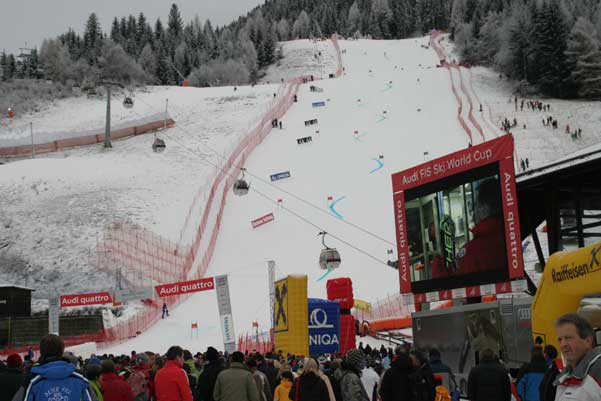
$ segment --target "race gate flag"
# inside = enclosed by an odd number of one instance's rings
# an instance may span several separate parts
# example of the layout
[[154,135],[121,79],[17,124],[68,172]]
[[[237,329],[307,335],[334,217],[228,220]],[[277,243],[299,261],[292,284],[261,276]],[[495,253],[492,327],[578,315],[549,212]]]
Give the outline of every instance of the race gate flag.
[[290,178],[291,176],[290,172],[288,171],[284,171],[286,172],[277,173],[269,176],[272,182],[275,181],[286,178]]
[[261,217],[251,221],[252,228],[255,229],[272,221],[274,221],[274,216],[272,212],[268,214]]
[[60,295],[60,308],[69,307],[82,306],[113,303],[112,295],[108,292],[99,292],[97,293],[78,294],[68,295]]
[[208,278],[203,278],[189,281],[172,283],[170,284],[164,284],[155,286],[155,289],[159,297],[164,297],[168,296],[179,295],[196,292],[209,290],[213,290],[215,287],[214,280],[213,276]]
[[309,349],[310,355],[320,355],[328,353],[334,354],[339,352],[340,348],[340,307],[338,302],[310,298],[308,301],[308,309]]

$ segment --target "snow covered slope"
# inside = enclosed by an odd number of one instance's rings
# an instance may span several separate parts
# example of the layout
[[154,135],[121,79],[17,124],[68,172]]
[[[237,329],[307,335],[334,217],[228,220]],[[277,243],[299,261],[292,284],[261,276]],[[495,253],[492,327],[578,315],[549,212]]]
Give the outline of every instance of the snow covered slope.
[[[347,75],[339,79],[314,82],[323,92],[310,92],[309,85],[303,85],[299,92],[299,100],[283,118],[283,130],[273,132],[247,161],[252,190],[245,198],[229,195],[215,254],[207,275],[228,274],[235,325],[238,331],[250,330],[252,320],[258,320],[262,328],[269,325],[269,307],[267,273],[267,259],[276,261],[276,278],[291,274],[307,274],[309,278],[309,297],[325,297],[325,280],[317,281],[323,274],[317,263],[322,244],[317,234],[323,229],[340,239],[326,236],[326,243],[340,251],[343,260],[340,268],[328,277],[350,276],[353,280],[356,298],[372,300],[398,291],[398,272],[385,265],[387,250],[395,248],[390,174],[424,161],[424,151],[431,159],[467,146],[467,136],[457,122],[457,106],[450,90],[447,72],[433,67],[437,62],[436,53],[419,45],[428,44],[428,38],[416,40],[340,42]],[[173,311],[170,317],[128,343],[115,347],[111,351],[125,352],[133,348],[162,350],[174,342],[196,349],[221,343],[215,295],[208,293],[199,293]],[[253,230],[250,221],[270,212],[274,213],[275,221]],[[289,170],[292,177],[269,184],[269,175]],[[191,337],[190,323],[197,320],[204,333],[197,339]],[[299,145],[296,139],[312,135],[313,142]],[[305,127],[304,120],[317,119],[318,125]],[[377,238],[350,226],[347,222],[360,226]],[[312,102],[325,101],[325,107],[313,108]],[[332,210],[327,200],[330,195],[335,203]],[[277,199],[282,199],[283,208],[277,206]]]

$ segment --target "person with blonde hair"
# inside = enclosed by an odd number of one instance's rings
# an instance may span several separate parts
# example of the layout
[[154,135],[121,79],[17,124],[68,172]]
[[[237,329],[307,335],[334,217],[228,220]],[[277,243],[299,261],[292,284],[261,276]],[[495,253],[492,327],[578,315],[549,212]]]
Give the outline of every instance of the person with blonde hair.
[[330,401],[330,395],[326,383],[320,375],[317,362],[313,359],[305,358],[302,371],[299,376],[294,382],[289,394],[289,399],[296,401]]

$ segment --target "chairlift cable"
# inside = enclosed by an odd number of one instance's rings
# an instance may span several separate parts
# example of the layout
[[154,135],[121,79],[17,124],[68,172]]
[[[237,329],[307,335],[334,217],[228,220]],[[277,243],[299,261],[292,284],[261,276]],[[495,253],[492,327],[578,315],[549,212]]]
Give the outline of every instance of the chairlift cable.
[[[311,202],[291,192],[277,186],[246,169],[246,173],[250,176],[267,185],[311,207],[332,218],[336,218],[336,220],[383,242],[396,248],[396,244],[358,225],[351,222],[346,219],[342,220],[338,219],[327,211]],[[215,154],[220,158],[227,162],[227,158],[207,144],[205,143],[195,141],[197,144],[206,148]],[[188,134],[191,139],[193,136],[190,132],[180,125],[175,125],[176,128],[187,134]],[[155,108],[153,106],[143,101],[141,97],[137,97],[137,101],[138,99],[151,108]],[[222,167],[213,165],[222,171],[226,166],[225,162]]]

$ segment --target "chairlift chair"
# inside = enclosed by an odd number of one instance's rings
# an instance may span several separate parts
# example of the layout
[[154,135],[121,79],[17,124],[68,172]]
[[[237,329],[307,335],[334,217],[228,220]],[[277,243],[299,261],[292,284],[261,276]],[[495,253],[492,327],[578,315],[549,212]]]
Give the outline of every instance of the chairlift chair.
[[152,145],[152,148],[154,152],[158,152],[159,153],[164,151],[166,147],[165,141],[162,139],[157,137],[156,136]]
[[123,104],[124,108],[129,109],[130,109],[133,107],[134,103],[132,98],[128,96],[124,98]]
[[233,191],[235,195],[242,196],[248,194],[249,188],[250,188],[250,184],[246,181],[244,179],[245,172],[246,170],[245,168],[241,168],[242,173],[242,177],[241,178],[236,180],[233,186]]
[[334,248],[328,247],[325,243],[325,235],[328,233],[324,231],[319,233],[322,237],[322,243],[324,247],[321,251],[319,259],[319,264],[321,269],[326,270],[335,269],[339,267],[341,262],[341,258],[339,252]]

